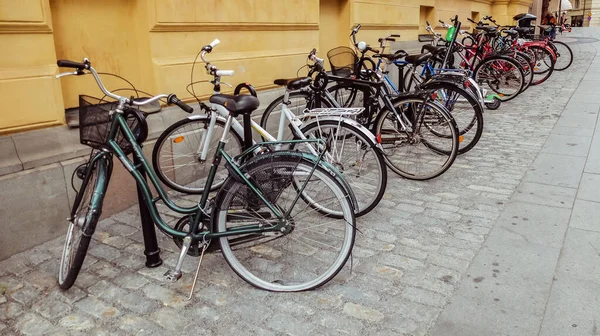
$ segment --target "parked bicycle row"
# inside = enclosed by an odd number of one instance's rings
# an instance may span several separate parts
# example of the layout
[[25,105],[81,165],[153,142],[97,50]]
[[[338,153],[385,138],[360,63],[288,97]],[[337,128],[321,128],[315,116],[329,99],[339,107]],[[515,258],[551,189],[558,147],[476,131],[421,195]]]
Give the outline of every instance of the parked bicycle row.
[[[214,93],[207,104],[198,100],[197,113],[170,126],[157,139],[150,164],[140,148],[148,133],[145,116],[137,107],[163,99],[191,114],[193,108],[172,95],[159,95],[143,100],[128,98],[107,90],[90,62],[57,61],[59,66],[76,69],[58,76],[92,74],[104,95],[102,99],[80,96],[80,141],[93,148],[89,161],[74,171],[73,179],[79,186],[72,210],[59,272],[59,286],[64,289],[70,288],[78,276],[99,219],[115,156],[134,177],[156,227],[172,238],[181,250],[175,269],[164,275],[168,281],[176,281],[181,277],[183,260],[188,254],[199,257],[196,279],[205,252],[221,251],[228,263],[239,276],[254,286],[271,291],[297,291],[311,289],[325,284],[341,270],[351,254],[357,229],[356,218],[373,211],[384,195],[388,181],[387,169],[407,179],[426,180],[438,177],[451,167],[457,156],[474,148],[483,134],[483,108],[499,108],[500,102],[513,99],[530,86],[541,84],[556,70],[566,69],[572,61],[572,52],[567,65],[560,69],[556,67],[558,58],[568,57],[562,43],[545,40],[531,41],[530,30],[497,26],[491,17],[482,18],[494,25],[477,22],[474,34],[461,30],[461,23],[456,16],[450,25],[440,22],[448,31],[444,38],[427,23],[428,36],[421,54],[411,55],[401,50],[390,54],[384,51],[399,35],[379,38],[379,51],[357,38],[360,24],[351,29],[352,48],[340,46],[328,52],[329,70],[314,49],[308,54],[307,74],[296,78],[275,80],[274,84],[285,87],[285,93],[266,107],[259,124],[250,117],[260,104],[253,86],[244,83],[237,86],[232,94],[221,94],[222,78],[234,74],[233,70],[219,69],[206,58],[221,43],[218,39],[203,47],[199,55],[211,80]],[[189,208],[177,205],[164,186],[186,194],[198,194],[198,204]],[[172,226],[166,224],[157,210],[159,200],[182,217]],[[395,85],[388,75],[392,65],[399,69],[399,81]],[[196,98],[194,76],[187,90]],[[261,136],[262,142],[255,141],[253,130]],[[158,195],[153,195],[151,183]]]

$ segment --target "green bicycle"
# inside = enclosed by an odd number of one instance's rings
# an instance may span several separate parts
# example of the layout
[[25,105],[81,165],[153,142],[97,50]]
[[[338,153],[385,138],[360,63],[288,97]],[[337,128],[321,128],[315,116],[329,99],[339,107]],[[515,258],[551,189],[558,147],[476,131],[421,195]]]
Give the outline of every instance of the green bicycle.
[[[113,155],[117,157],[136,181],[155,226],[173,239],[181,249],[175,269],[164,274],[167,281],[176,282],[182,275],[181,268],[186,255],[200,256],[196,273],[197,279],[204,252],[220,250],[234,272],[253,286],[270,291],[299,291],[312,289],[327,283],[343,268],[352,251],[356,232],[354,212],[355,200],[353,194],[335,169],[322,160],[324,151],[317,156],[295,151],[273,151],[277,142],[259,143],[233,159],[224,150],[233,118],[250,113],[259,106],[258,98],[248,95],[215,95],[210,100],[225,106],[229,113],[206,183],[205,190],[195,207],[179,207],[168,195],[145,157],[139,144],[144,141],[147,128],[144,117],[135,107],[151,103],[166,98],[168,104],[175,104],[190,114],[194,110],[174,95],[158,95],[140,102],[111,93],[104,86],[88,59],[81,63],[59,59],[58,66],[77,69],[57,76],[92,74],[102,92],[114,100],[107,109],[105,104],[94,104],[80,95],[80,142],[94,148],[87,163],[77,170],[77,176],[83,179],[72,208],[58,276],[59,287],[66,290],[73,285],[80,271],[102,210],[102,206],[113,168]],[[229,176],[213,199],[209,200],[210,187],[221,159],[225,159]],[[172,228],[163,221],[155,205],[160,201],[183,217]],[[143,175],[145,171],[159,196],[154,197]],[[140,164],[136,165],[128,158],[128,154],[134,155]],[[302,142],[307,140],[295,140],[284,143]]]

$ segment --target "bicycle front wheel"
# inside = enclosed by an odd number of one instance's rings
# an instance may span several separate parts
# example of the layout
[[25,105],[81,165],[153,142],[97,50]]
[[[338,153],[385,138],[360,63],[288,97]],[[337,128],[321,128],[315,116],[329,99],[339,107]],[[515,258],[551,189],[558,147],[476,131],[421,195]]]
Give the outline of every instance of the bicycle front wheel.
[[553,73],[556,62],[556,58],[550,50],[546,48],[539,46],[529,46],[530,53],[533,57],[534,63],[533,70],[534,76],[531,85],[538,85],[544,83]]
[[442,174],[450,168],[458,153],[459,144],[458,131],[456,123],[446,109],[439,104],[417,96],[409,96],[399,98],[393,101],[395,110],[398,114],[386,108],[380,112],[375,122],[374,132],[381,142],[388,167],[398,174],[406,178],[414,180],[425,180],[434,178]]
[[549,46],[553,49],[557,57],[556,63],[554,69],[554,70],[559,71],[565,70],[571,66],[573,59],[573,53],[570,47],[565,43],[557,40],[549,42]]
[[470,92],[464,89],[456,83],[440,81],[429,84],[425,89],[435,93],[436,100],[450,112],[456,123],[459,131],[459,147],[458,154],[464,154],[473,148],[478,142],[482,134],[484,121],[483,118],[483,108],[477,99]]
[[[216,198],[214,231],[227,232],[252,227],[267,228],[284,222],[281,230],[258,233],[246,233],[219,239],[223,256],[236,274],[253,286],[270,291],[287,292],[309,290],[327,283],[343,268],[352,251],[356,232],[353,208],[348,193],[330,173],[313,162],[288,152],[261,155],[244,167],[246,175],[262,193],[284,216],[278,219],[257,196],[248,185],[234,178],[228,179]],[[327,214],[332,211],[341,214],[340,218],[333,218]]]
[[80,271],[87,253],[90,243],[92,234],[101,215],[103,198],[108,184],[109,175],[108,160],[104,157],[100,157],[99,159],[88,163],[83,181],[77,194],[72,208],[70,221],[64,245],[59,267],[58,282],[60,288],[64,290],[69,289],[74,283]]
[[[153,167],[159,178],[165,185],[179,192],[190,194],[201,194],[204,190],[205,185],[215,152],[224,130],[225,124],[221,119],[217,119],[210,135],[210,115],[200,115],[181,120],[169,127],[159,136],[153,150],[152,157]],[[233,156],[240,154],[243,148],[243,142],[241,138],[232,128],[229,134],[229,141],[225,146],[225,151]],[[221,187],[228,175],[228,172],[224,165],[218,167],[211,189],[213,191]]]

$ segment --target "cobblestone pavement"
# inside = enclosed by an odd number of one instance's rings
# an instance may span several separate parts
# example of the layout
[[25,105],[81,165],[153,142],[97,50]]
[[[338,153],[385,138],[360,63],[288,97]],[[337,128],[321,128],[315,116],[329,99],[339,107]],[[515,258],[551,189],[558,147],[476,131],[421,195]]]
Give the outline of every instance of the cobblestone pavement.
[[225,334],[256,335],[294,334],[301,335],[367,334],[372,335],[427,335],[449,300],[500,213],[541,149],[558,117],[554,110],[562,111],[595,55],[595,50],[579,43],[575,49],[575,61],[570,70],[553,74],[551,83],[531,88],[520,97],[503,105],[499,110],[485,112],[485,133],[475,149],[459,158],[446,174],[432,181],[418,182],[404,180],[391,173],[387,193],[378,208],[357,222],[360,229],[351,263],[326,286],[312,292],[285,294],[269,293],[251,287],[233,273],[220,255],[208,255],[204,262],[195,296],[191,301],[184,300],[191,285],[196,259],[188,257],[184,265],[184,276],[177,284],[163,282],[162,273],[174,266],[177,250],[175,244],[159,233],[164,265],[154,269],[144,267],[143,244],[136,207],[103,220],[99,225],[83,269],[73,288],[65,292],[57,289],[56,278],[63,237],[0,262],[0,335],[149,335],[184,334],[217,335]]

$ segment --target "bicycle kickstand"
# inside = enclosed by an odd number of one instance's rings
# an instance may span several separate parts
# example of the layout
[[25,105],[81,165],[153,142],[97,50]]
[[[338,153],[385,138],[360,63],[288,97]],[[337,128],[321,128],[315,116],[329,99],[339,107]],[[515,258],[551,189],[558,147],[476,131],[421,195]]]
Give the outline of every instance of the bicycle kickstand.
[[197,268],[190,292],[189,296],[186,301],[190,301],[193,295],[196,286],[200,268],[202,263],[204,254],[209,244],[205,241],[203,241],[203,245],[198,264]]
[[189,235],[183,238],[183,242],[178,260],[175,270],[168,270],[164,275],[165,280],[173,283],[177,281],[182,277],[182,273],[181,269],[182,267],[183,261],[191,245],[192,237]]

